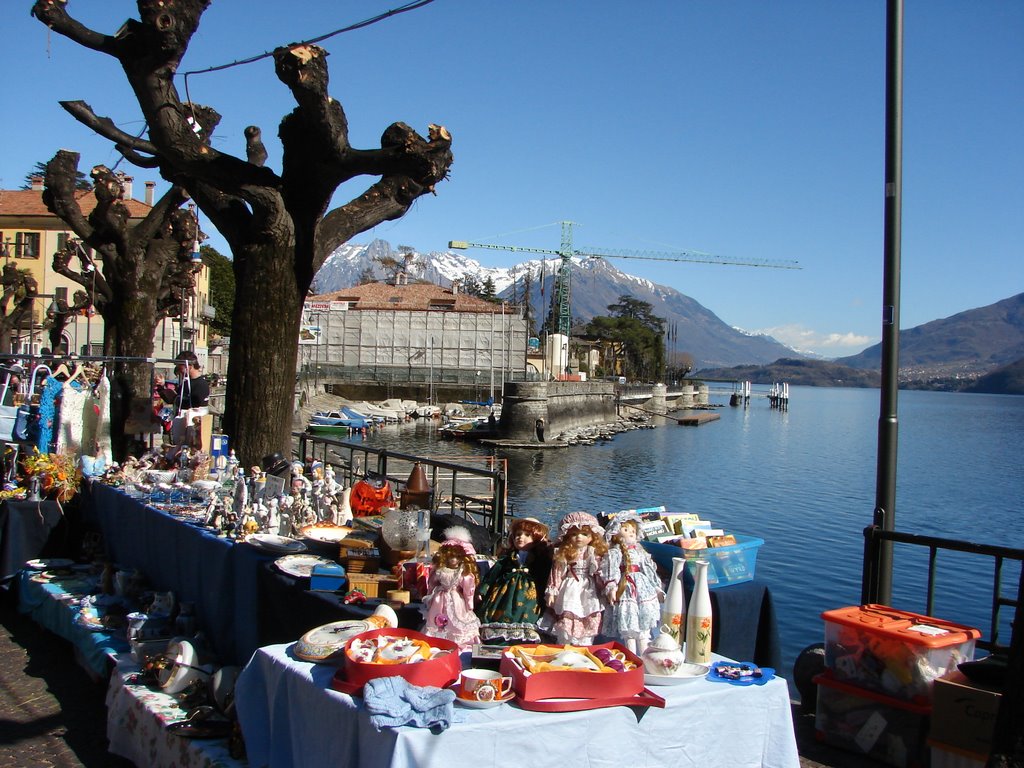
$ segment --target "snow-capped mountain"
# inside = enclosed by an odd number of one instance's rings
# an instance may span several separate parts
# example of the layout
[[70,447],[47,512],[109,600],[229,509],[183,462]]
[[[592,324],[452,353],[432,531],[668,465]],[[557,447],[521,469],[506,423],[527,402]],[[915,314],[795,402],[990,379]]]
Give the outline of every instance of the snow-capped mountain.
[[[676,341],[669,341],[669,351],[692,355],[697,368],[770,363],[781,357],[801,356],[792,349],[767,336],[747,333],[731,327],[695,300],[674,289],[622,272],[603,259],[594,258],[583,260],[573,258],[571,275],[572,322],[585,322],[598,315],[608,315],[608,305],[617,303],[621,295],[628,295],[651,304],[653,314],[666,320],[666,329],[675,329]],[[551,299],[552,284],[560,263],[558,258],[529,260],[508,268],[484,267],[477,261],[462,254],[449,251],[426,253],[394,251],[389,243],[378,239],[367,245],[347,244],[337,249],[327,260],[314,279],[313,294],[324,294],[358,284],[367,271],[379,280],[387,275],[379,260],[395,259],[400,262],[409,255],[408,274],[410,281],[422,280],[447,287],[469,275],[481,285],[490,277],[500,298],[522,301],[526,273],[532,274],[532,287],[529,298],[536,318],[542,318]]]

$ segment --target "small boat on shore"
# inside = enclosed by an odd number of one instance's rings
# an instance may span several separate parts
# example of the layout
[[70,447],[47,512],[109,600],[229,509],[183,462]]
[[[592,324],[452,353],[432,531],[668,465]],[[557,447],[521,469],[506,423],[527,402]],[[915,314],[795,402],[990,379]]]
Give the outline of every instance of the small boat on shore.
[[362,429],[367,428],[372,425],[371,420],[360,414],[353,412],[346,412],[344,409],[340,411],[321,411],[314,414],[310,420],[310,425],[321,426],[343,426],[354,429]]
[[310,422],[306,428],[307,432],[320,435],[343,436],[347,436],[356,431],[363,428],[352,427],[344,424],[320,424]]

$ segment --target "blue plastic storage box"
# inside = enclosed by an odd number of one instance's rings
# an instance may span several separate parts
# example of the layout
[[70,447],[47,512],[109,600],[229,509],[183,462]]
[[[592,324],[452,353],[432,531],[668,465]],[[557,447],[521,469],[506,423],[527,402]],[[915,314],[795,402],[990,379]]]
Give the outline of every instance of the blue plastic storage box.
[[[643,545],[651,554],[657,565],[668,573],[672,571],[672,558],[683,557],[690,561],[701,559],[709,561],[708,576],[709,587],[723,586],[750,581],[755,577],[757,552],[764,542],[761,538],[736,534],[737,543],[730,546],[697,550],[685,550],[673,544],[644,541]],[[684,574],[687,585],[692,586],[693,580],[692,566],[689,562]]]

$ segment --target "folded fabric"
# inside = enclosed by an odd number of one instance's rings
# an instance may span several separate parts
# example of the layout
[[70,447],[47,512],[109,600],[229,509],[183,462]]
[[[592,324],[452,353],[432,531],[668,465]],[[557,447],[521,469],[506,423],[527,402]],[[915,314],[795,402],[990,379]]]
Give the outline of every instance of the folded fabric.
[[374,678],[365,684],[363,693],[365,706],[370,715],[370,722],[378,732],[385,727],[395,727],[403,725],[441,730],[447,729],[453,721],[455,692],[435,687],[422,687],[412,685],[400,675]]

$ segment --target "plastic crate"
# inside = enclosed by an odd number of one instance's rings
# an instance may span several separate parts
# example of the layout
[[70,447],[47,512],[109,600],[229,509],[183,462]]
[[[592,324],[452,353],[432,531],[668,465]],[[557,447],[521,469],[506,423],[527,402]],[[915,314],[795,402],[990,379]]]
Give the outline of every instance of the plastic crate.
[[931,701],[933,682],[959,663],[973,659],[976,639],[982,635],[978,629],[877,604],[869,604],[826,611],[821,615],[825,622],[825,664],[835,679],[903,700],[927,703]]
[[815,726],[817,739],[857,754],[865,755],[898,768],[921,768],[928,765],[929,751],[927,740],[931,707],[899,700],[837,681],[826,672],[815,677],[814,682],[818,685]]
[[[723,586],[750,581],[755,577],[757,553],[765,541],[761,538],[736,534],[736,545],[695,550],[686,550],[672,544],[644,541],[643,545],[651,554],[657,565],[671,574],[673,558],[684,557],[689,561],[701,559],[709,561],[708,580],[710,587]],[[685,572],[685,578],[688,585],[692,586],[693,574],[688,562]]]

